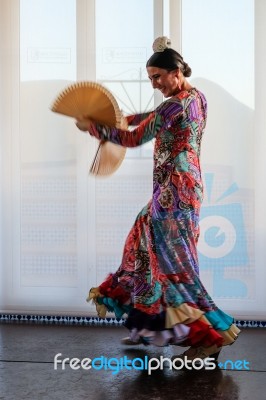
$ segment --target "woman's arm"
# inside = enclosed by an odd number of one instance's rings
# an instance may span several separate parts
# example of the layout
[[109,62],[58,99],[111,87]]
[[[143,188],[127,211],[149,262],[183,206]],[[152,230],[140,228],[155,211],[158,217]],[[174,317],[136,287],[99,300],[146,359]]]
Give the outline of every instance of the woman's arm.
[[132,131],[120,129],[113,127],[109,127],[105,125],[101,125],[96,123],[92,123],[88,128],[89,133],[94,136],[100,140],[107,140],[125,147],[136,147],[141,145],[153,139],[161,129],[163,125],[163,118],[157,113],[154,112],[148,115],[150,116],[140,123],[139,126],[132,130]]
[[177,117],[181,117],[183,113],[183,107],[179,101],[166,101],[153,112],[134,129],[131,131],[99,124],[88,120],[78,121],[76,125],[80,129],[84,131],[89,131],[90,134],[100,140],[107,140],[119,145],[126,147],[137,147],[151,140],[156,137],[158,133],[170,127]]
[[129,126],[136,126],[138,125],[149,116],[151,112],[145,112],[147,113],[142,113],[131,115],[125,116],[126,119]]

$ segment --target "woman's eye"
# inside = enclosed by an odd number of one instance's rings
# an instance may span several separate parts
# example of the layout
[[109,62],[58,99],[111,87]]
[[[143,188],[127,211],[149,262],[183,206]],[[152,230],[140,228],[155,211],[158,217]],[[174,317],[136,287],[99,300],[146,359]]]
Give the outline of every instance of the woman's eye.
[[153,79],[157,79],[161,76],[160,75],[156,75],[148,78],[152,81]]

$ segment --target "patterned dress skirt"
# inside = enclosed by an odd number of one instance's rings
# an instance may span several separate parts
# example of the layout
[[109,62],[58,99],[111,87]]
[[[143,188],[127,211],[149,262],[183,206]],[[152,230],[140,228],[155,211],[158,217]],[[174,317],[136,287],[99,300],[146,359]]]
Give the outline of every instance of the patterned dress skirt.
[[99,287],[91,289],[87,300],[94,301],[99,316],[104,318],[107,311],[113,312],[118,319],[126,315],[125,325],[129,330],[131,340],[136,341],[140,339],[146,344],[152,344],[158,346],[174,345],[199,347],[209,347],[215,345],[219,347],[233,343],[237,337],[239,330],[233,323],[233,318],[221,310],[216,306],[204,287],[199,277],[197,253],[196,247],[199,234],[199,214],[194,210],[186,209],[154,216],[152,201],[142,209],[129,233],[125,243],[121,265],[115,273],[111,273]]

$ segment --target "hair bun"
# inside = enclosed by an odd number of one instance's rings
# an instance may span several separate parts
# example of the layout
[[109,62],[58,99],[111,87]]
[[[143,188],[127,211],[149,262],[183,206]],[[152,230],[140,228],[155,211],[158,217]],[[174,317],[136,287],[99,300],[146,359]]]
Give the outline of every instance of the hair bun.
[[154,42],[152,47],[154,52],[163,52],[165,49],[170,48],[171,48],[171,40],[165,36],[160,37],[156,38]]

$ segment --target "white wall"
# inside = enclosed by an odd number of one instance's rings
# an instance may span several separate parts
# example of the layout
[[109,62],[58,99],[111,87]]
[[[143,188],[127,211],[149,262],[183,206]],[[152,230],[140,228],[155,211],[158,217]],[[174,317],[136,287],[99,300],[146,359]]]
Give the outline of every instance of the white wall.
[[255,268],[257,272],[256,281],[256,298],[258,306],[265,318],[266,302],[266,293],[265,289],[266,275],[265,261],[266,257],[266,215],[265,211],[266,197],[266,188],[265,184],[266,178],[265,158],[266,146],[266,100],[265,96],[266,84],[266,77],[265,73],[266,67],[265,37],[266,31],[266,3],[262,0],[255,0],[255,19],[255,75],[256,79],[255,83],[255,105],[254,128],[255,137],[254,144],[254,151],[255,155],[254,160],[255,202],[255,224],[256,228],[255,233]]

